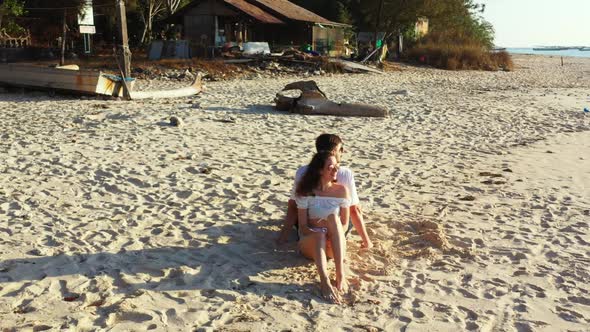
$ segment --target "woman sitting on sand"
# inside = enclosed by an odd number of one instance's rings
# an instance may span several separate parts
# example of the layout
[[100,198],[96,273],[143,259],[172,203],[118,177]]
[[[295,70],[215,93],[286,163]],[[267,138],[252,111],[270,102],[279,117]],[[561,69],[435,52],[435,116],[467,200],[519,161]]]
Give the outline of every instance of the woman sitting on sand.
[[[306,257],[314,260],[319,271],[321,294],[328,300],[334,303],[340,303],[340,292],[346,292],[348,287],[345,277],[344,259],[346,254],[346,242],[341,220],[348,220],[350,201],[346,187],[335,182],[339,165],[335,156],[331,153],[322,151],[315,154],[296,189],[296,200],[298,211],[298,222],[300,239],[298,245],[299,251]],[[336,270],[336,289],[333,288],[328,277],[327,256],[334,258]]]

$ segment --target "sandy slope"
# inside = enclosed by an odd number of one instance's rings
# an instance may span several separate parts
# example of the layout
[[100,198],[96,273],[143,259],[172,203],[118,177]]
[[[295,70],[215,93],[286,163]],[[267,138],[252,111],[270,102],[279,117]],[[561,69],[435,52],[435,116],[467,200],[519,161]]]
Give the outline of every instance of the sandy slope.
[[[590,105],[590,59],[567,59],[563,68],[557,58],[518,56],[516,72],[451,72],[411,67],[385,75],[346,75],[313,77],[334,101],[375,103],[391,109],[391,117],[385,120],[303,116],[278,113],[271,108],[273,95],[292,79],[263,79],[208,83],[207,92],[195,98],[169,101],[124,102],[49,96],[37,93],[0,93],[0,328],[43,330],[194,330],[378,330],[587,331],[590,323],[590,115],[581,111]],[[345,140],[345,163],[353,169],[376,249],[360,252],[356,234],[349,243],[353,290],[346,306],[330,305],[319,299],[314,265],[294,253],[295,243],[275,248],[274,243],[295,168],[312,157],[314,137],[323,132],[339,133]],[[171,115],[180,116],[186,123],[181,129],[165,125]],[[150,88],[183,84],[157,81],[143,87]]]

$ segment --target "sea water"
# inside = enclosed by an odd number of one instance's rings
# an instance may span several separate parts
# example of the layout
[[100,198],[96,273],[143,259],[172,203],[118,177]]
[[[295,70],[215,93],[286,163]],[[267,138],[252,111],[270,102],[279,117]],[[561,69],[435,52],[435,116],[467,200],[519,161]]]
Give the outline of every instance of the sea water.
[[542,55],[572,57],[586,57],[590,58],[590,51],[581,51],[577,49],[572,49],[557,51],[536,51],[531,48],[508,48],[505,50],[509,53],[518,54],[527,54]]

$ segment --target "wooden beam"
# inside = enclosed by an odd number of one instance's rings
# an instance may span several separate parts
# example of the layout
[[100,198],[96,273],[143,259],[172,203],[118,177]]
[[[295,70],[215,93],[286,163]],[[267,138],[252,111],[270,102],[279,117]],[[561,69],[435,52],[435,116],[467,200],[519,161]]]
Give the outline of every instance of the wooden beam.
[[118,52],[118,60],[121,67],[123,73],[125,77],[131,77],[131,52],[129,48],[128,39],[128,34],[127,25],[125,4],[124,0],[116,0],[117,4],[116,11],[119,34],[118,35],[119,39]]

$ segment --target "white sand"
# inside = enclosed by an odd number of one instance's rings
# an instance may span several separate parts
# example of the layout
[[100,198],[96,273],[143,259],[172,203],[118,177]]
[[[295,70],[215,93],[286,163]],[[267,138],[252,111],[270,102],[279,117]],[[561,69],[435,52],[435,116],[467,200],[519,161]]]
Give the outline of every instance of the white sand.
[[[206,92],[192,99],[127,102],[48,96],[42,93],[0,93],[0,328],[11,330],[219,330],[476,331],[588,331],[590,324],[590,114],[583,114],[582,107],[590,107],[590,59],[568,58],[563,68],[558,57],[516,56],[516,72],[453,72],[411,67],[384,75],[344,75],[313,77],[334,101],[374,103],[391,109],[391,117],[385,120],[301,116],[273,111],[272,98],[290,79],[263,79],[208,83]],[[354,172],[375,248],[369,252],[360,251],[356,233],[349,242],[353,290],[347,305],[329,305],[318,297],[315,265],[294,253],[295,243],[276,248],[274,244],[295,169],[312,157],[314,137],[323,132],[339,133],[345,140],[345,162]],[[187,123],[181,129],[165,125],[171,115],[179,116]],[[143,86],[150,88],[183,84],[160,81]]]

